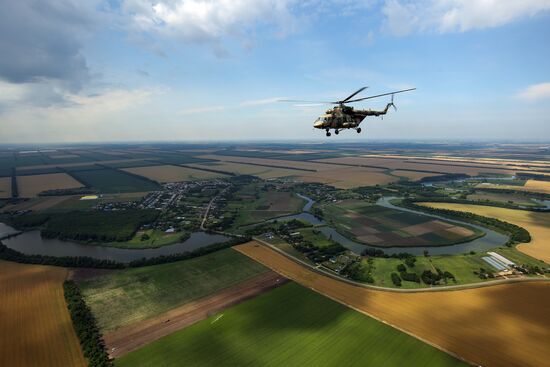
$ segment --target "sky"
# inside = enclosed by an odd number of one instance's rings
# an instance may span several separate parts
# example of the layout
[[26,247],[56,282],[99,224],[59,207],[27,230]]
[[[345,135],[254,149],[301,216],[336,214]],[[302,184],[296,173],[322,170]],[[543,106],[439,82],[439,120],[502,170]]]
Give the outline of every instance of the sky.
[[[383,118],[367,118],[360,135],[351,130],[329,139],[501,140],[550,141],[550,0],[330,0],[22,0],[3,3],[0,18],[0,143],[39,143],[155,141],[294,140],[327,141],[323,132],[312,128],[313,121],[329,107],[322,105],[307,106],[278,102],[282,99],[338,100],[367,85],[361,97],[415,86],[418,90],[396,96],[397,109]],[[356,103],[355,108],[382,109],[389,100],[384,97]]]

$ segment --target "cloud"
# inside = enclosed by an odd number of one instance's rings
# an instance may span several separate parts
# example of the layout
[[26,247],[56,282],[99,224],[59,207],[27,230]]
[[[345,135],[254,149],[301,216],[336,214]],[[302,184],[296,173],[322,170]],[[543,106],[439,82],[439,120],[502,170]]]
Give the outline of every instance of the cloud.
[[184,109],[179,111],[179,113],[184,115],[193,114],[205,113],[230,110],[241,109],[247,107],[253,107],[260,106],[277,103],[279,101],[285,98],[281,97],[272,97],[268,98],[243,101],[233,105],[217,105],[201,107]]
[[550,100],[550,82],[546,82],[544,83],[536,84],[529,86],[518,93],[517,96],[520,99],[526,101]]
[[[167,0],[125,0],[122,6],[123,13],[131,19],[130,24],[132,29],[137,32],[152,33],[173,38],[182,42],[199,43],[208,43],[218,46],[225,36],[237,36],[244,37],[254,33],[256,26],[274,26],[280,35],[290,31],[296,26],[294,17],[291,13],[291,4],[296,0],[181,0],[177,1]],[[215,52],[223,53],[223,48],[214,48]]]
[[417,32],[436,32],[440,33],[453,32],[465,32],[471,30],[498,27],[519,20],[537,15],[550,10],[550,0],[475,0],[424,0],[420,1],[400,0],[386,0],[381,12],[385,17],[384,28],[394,35],[401,36]]
[[[163,89],[136,89],[132,90],[112,89],[101,94],[91,95],[68,94],[63,97],[70,102],[61,106],[57,105],[44,107],[35,106],[21,109],[11,109],[4,114],[0,126],[0,142],[4,143],[8,142],[79,141],[91,140],[103,138],[119,138],[134,131],[133,124],[127,121],[133,121],[132,114],[138,114],[151,99],[155,95],[162,93]],[[0,84],[0,93],[2,90],[2,84]],[[112,135],[116,129],[116,134]]]

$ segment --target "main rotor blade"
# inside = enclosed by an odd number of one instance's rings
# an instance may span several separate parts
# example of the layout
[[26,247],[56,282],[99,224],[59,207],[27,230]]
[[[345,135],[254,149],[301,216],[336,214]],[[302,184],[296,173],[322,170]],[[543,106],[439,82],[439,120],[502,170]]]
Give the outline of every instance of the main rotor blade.
[[338,104],[338,102],[324,101],[315,101],[301,100],[283,99],[281,100],[277,100],[277,102],[281,102],[300,103],[307,103],[324,104]]
[[411,89],[407,89],[393,92],[376,95],[366,97],[353,100],[349,100],[345,102],[348,103],[356,102],[368,99],[376,98],[388,95],[393,95],[399,93],[415,90],[417,88],[409,88]]
[[363,87],[358,90],[349,96],[345,99],[339,102],[343,103],[347,102],[350,99],[359,93],[368,88],[368,86],[364,86],[366,87]]

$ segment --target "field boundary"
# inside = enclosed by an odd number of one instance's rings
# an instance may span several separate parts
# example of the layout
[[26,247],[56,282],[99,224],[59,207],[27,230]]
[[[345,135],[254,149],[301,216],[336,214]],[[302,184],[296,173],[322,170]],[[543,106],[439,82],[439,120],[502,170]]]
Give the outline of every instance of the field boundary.
[[457,285],[422,288],[407,289],[393,288],[371,285],[354,281],[349,279],[340,277],[321,268],[315,267],[293,256],[257,237],[253,237],[253,240],[279,253],[293,261],[302,265],[315,272],[349,284],[355,286],[374,290],[399,293],[415,293],[428,292],[451,291],[455,291],[493,286],[505,284],[525,282],[549,282],[550,278],[531,278],[527,277],[523,278],[512,278],[495,280],[483,282]]
[[137,322],[113,331],[104,335],[104,339],[110,356],[115,357],[121,357],[148,344],[209,317],[216,313],[255,297],[279,286],[286,284],[289,280],[274,270],[267,273],[259,275],[200,299],[190,302],[149,319]]

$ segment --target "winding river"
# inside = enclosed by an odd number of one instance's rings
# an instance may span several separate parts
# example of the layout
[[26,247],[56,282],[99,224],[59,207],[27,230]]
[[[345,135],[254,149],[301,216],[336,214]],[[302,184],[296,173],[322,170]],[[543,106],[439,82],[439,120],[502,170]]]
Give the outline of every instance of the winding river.
[[[54,256],[85,256],[98,259],[125,262],[145,258],[149,258],[186,252],[210,245],[227,241],[230,237],[202,232],[196,232],[191,234],[190,238],[183,242],[157,248],[143,249],[127,249],[84,244],[56,239],[47,239],[40,237],[40,230],[33,230],[1,240],[3,244],[10,248],[26,254],[34,254]],[[392,247],[386,248],[370,246],[351,240],[337,232],[335,228],[329,226],[322,220],[316,217],[309,212],[315,201],[301,194],[296,194],[306,201],[301,213],[277,218],[268,221],[281,220],[300,219],[315,225],[323,234],[339,243],[343,246],[357,253],[361,253],[367,248],[380,249],[389,254],[404,252],[420,255],[427,251],[432,255],[455,254],[466,253],[470,251],[484,251],[504,245],[508,240],[507,236],[477,225],[409,209],[398,207],[390,203],[393,197],[383,197],[376,204],[389,208],[440,219],[462,225],[474,227],[484,232],[485,236],[471,241],[455,245],[435,247]],[[0,238],[19,232],[17,230],[0,222]]]
[[359,254],[363,252],[366,248],[379,249],[390,255],[402,252],[406,252],[416,255],[423,255],[424,251],[428,251],[432,255],[446,255],[461,254],[473,251],[480,252],[502,246],[509,240],[508,236],[494,231],[484,227],[453,219],[395,206],[390,201],[396,197],[384,197],[377,201],[377,205],[401,211],[411,212],[420,215],[443,220],[457,224],[473,227],[480,230],[486,234],[482,237],[460,244],[445,246],[415,247],[381,247],[369,246],[359,242],[351,240],[341,234],[334,228],[329,226],[322,220],[309,213],[314,201],[304,195],[296,194],[307,202],[303,208],[303,212],[298,214],[276,218],[276,220],[281,220],[300,219],[317,226],[321,226],[318,229],[326,236],[341,244],[343,246]]

